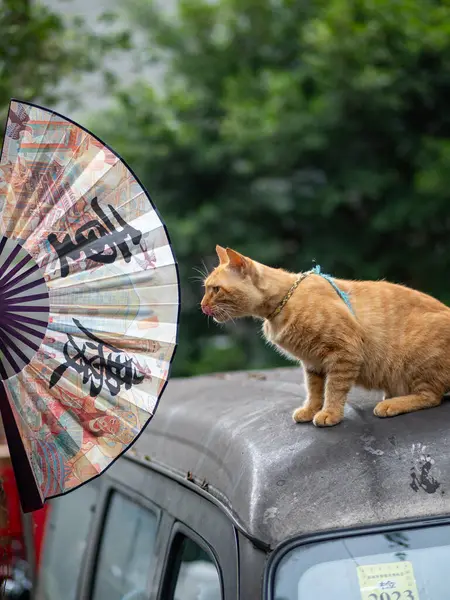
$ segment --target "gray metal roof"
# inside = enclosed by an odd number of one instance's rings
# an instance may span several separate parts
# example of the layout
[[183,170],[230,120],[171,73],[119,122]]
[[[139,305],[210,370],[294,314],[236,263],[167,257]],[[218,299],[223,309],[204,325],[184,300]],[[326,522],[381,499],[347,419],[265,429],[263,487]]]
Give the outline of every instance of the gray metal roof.
[[152,421],[136,444],[134,451],[139,457],[147,456],[151,464],[159,464],[184,477],[190,471],[196,483],[208,482],[208,492],[232,510],[249,534],[271,546],[298,534],[419,517],[431,517],[450,513],[450,403],[445,400],[440,407],[388,419],[379,419],[371,413],[381,394],[359,390],[351,391],[344,421],[336,427],[320,429],[310,424],[294,424],[290,415],[305,396],[302,372],[297,367],[256,373],[238,373],[173,380],[169,383]]

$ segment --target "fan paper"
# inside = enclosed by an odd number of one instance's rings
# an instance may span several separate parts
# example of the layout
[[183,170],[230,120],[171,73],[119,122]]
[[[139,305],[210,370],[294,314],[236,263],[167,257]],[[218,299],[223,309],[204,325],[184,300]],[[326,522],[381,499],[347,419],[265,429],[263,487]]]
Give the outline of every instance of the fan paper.
[[167,381],[176,346],[179,311],[179,283],[177,267],[167,232],[147,192],[123,160],[93,134],[61,115],[38,106],[13,100],[10,105],[0,164],[0,408],[24,512],[40,508],[46,499],[67,493],[102,473],[135,441],[152,416]]

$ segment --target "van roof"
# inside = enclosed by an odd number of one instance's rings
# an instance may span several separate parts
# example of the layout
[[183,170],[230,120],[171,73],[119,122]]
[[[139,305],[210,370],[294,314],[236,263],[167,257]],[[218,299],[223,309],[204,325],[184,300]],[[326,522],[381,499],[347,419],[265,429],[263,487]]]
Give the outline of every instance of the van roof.
[[372,411],[381,394],[356,389],[351,392],[345,411],[345,420],[336,427],[320,429],[310,424],[295,424],[290,415],[306,396],[301,369],[297,367],[260,372],[240,372],[171,380],[150,424],[129,454],[174,475],[192,480],[230,511],[249,536],[269,547],[297,535],[348,527],[384,523],[413,518],[435,517],[449,513],[450,477],[450,403],[444,401],[440,407],[387,419],[376,418]]

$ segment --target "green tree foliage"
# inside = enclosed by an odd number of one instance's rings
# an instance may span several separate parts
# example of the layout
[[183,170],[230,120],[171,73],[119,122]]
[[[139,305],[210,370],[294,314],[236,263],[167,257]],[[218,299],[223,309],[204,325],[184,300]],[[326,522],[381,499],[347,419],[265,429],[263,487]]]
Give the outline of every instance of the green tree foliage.
[[180,350],[175,367],[178,374],[238,367],[261,367],[281,361],[274,352],[264,347],[253,323],[231,325],[222,330],[206,321],[198,309],[202,286],[192,280],[194,266],[215,265],[214,244],[229,245],[265,263],[298,271],[310,267],[313,257],[327,273],[350,278],[385,278],[418,287],[450,303],[449,201],[450,187],[450,4],[429,0],[182,0],[175,14],[162,13],[149,1],[133,0],[136,23],[148,37],[149,60],[164,60],[167,69],[161,85],[147,81],[119,93],[117,107],[95,128],[128,159],[151,192],[168,225],[181,269],[183,304]]
[[[74,80],[83,73],[101,70],[102,58],[106,52],[119,48],[129,48],[129,35],[125,32],[117,29],[111,34],[98,36],[84,22],[82,18],[75,19],[70,25],[65,24],[60,16],[55,14],[39,2],[34,0],[0,0],[0,118],[4,120],[10,99],[14,97],[23,100],[37,100],[45,104],[52,105],[61,98],[60,81],[68,76]],[[76,98],[76,86],[69,96]],[[112,19],[111,15],[105,15],[104,19]]]

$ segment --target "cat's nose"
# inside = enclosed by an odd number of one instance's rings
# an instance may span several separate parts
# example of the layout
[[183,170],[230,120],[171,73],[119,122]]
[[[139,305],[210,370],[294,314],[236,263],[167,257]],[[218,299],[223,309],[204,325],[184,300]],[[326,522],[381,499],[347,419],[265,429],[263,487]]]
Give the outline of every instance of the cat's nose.
[[213,310],[210,306],[206,305],[202,305],[202,311],[205,315],[209,316],[213,316]]

